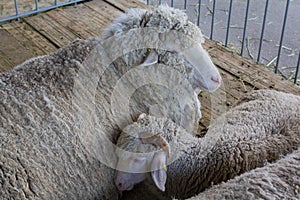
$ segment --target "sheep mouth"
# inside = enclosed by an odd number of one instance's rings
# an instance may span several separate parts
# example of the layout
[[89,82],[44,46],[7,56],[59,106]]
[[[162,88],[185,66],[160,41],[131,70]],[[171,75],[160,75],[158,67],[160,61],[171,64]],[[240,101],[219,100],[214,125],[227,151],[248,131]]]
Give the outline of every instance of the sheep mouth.
[[195,80],[193,84],[192,82],[192,85],[193,89],[199,88],[204,91],[206,92],[210,92],[210,89],[206,86],[199,80]]

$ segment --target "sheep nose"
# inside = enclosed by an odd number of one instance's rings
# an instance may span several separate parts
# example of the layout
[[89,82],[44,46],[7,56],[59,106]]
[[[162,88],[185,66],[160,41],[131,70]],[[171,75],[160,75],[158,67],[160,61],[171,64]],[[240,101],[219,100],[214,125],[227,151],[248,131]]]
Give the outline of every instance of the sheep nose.
[[213,81],[219,84],[221,84],[222,79],[220,78],[222,77],[216,77],[212,76],[211,79]]

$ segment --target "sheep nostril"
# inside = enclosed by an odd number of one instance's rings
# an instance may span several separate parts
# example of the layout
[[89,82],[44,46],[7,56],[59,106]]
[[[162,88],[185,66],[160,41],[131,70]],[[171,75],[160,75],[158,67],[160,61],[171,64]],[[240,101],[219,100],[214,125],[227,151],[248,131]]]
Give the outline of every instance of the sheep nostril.
[[211,77],[211,80],[219,84],[221,83],[221,78],[215,77]]
[[121,188],[122,188],[122,183],[118,183],[118,187]]

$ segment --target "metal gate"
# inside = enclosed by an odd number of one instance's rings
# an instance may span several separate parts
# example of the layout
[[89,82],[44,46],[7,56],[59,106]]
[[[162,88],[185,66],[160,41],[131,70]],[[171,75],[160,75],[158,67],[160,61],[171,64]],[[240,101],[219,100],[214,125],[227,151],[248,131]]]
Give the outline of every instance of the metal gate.
[[[14,13],[9,13],[7,17],[4,13],[2,18],[0,14],[0,23],[3,22],[11,20],[16,19],[33,14],[49,10],[63,6],[69,5],[71,4],[75,4],[84,0],[59,0],[32,0],[28,1],[24,0],[1,0],[0,6],[4,7],[4,8],[11,3],[13,6]],[[34,5],[33,9],[24,10],[20,10],[20,5],[25,3],[28,5]]]
[[300,80],[297,78],[299,73],[300,55],[299,49],[300,47],[300,1],[286,0],[147,0],[146,3],[152,5],[167,4],[170,6],[186,10],[189,18],[201,28],[205,35],[211,39],[219,41],[225,46],[238,53],[244,57],[252,59],[271,68],[275,73],[279,73],[294,82],[300,84]]

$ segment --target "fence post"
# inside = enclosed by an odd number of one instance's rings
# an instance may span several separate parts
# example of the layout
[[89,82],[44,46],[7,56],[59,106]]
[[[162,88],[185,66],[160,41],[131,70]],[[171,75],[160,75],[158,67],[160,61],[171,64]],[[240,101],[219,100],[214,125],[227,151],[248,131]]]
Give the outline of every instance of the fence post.
[[212,16],[211,27],[211,31],[210,38],[212,41],[213,37],[214,25],[215,11],[216,0],[213,0],[213,7]]
[[239,55],[243,56],[243,53],[245,44],[245,40],[247,27],[248,17],[250,4],[250,0],[247,0],[247,4],[245,18],[244,24],[243,35],[242,41],[241,54]]
[[227,47],[228,43],[229,34],[230,26],[231,18],[232,6],[233,0],[230,0],[229,12],[228,16],[227,27],[226,37],[225,42],[225,47]]
[[279,46],[277,60],[274,72],[277,73],[278,73],[278,69],[280,60],[281,52],[283,41],[285,29],[286,23],[288,12],[290,0],[287,0],[285,12],[283,24],[282,29],[280,41],[280,45]]

